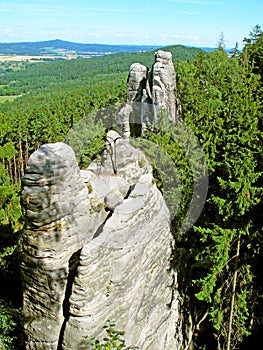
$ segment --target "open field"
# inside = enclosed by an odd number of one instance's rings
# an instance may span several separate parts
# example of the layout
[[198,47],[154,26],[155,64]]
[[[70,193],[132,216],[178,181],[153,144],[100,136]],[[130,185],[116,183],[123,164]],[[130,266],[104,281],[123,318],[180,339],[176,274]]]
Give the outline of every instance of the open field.
[[14,95],[12,96],[0,96],[0,103],[3,103],[7,101],[12,102],[18,97],[22,95]]
[[[69,59],[74,59],[80,56],[76,55],[60,55],[62,56],[56,55],[41,55],[37,56],[25,55],[1,55],[0,53],[0,62],[8,62],[10,61],[15,62],[13,61],[19,62],[23,61],[36,62],[42,62],[46,60]],[[87,58],[89,58],[89,56],[84,56]]]

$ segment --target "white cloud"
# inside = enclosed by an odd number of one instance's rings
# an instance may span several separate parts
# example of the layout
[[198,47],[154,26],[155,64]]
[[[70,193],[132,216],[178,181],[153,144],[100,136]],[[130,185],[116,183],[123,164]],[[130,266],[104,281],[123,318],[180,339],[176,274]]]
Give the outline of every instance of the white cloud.
[[3,29],[2,33],[3,32],[5,34],[10,34],[14,32],[14,31],[15,30],[9,28]]

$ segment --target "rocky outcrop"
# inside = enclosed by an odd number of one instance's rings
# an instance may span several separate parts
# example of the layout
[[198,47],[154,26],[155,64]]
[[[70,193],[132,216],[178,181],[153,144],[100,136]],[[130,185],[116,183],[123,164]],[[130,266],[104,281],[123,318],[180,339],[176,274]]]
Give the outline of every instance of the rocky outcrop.
[[27,349],[57,349],[58,342],[65,318],[65,312],[66,294],[70,292],[71,279],[78,263],[80,251],[86,243],[90,241],[101,223],[105,220],[108,215],[104,208],[104,202],[98,200],[95,204],[90,202],[88,190],[81,178],[73,150],[65,144],[61,143],[44,145],[30,157],[23,180],[23,189],[22,198],[26,228],[24,234],[23,259],[21,267],[24,284],[23,298],[25,322],[25,331],[27,338]]
[[107,136],[107,146],[100,160],[92,163],[86,171],[79,171],[74,153],[70,147],[62,143],[44,145],[30,157],[23,181],[22,201],[26,225],[24,233],[23,261],[21,267],[24,290],[24,304],[23,308],[25,319],[26,349],[57,350],[87,349],[85,336],[103,338],[103,327],[107,319],[115,322],[117,328],[125,331],[126,346],[140,349],[161,350],[182,349],[182,325],[179,305],[180,297],[176,289],[177,273],[170,267],[171,251],[174,243],[169,226],[169,213],[161,194],[154,184],[151,167],[142,152],[132,147],[127,141],[114,131],[110,131]]
[[158,118],[158,112],[160,108],[165,110],[170,121],[174,123],[176,119],[176,76],[171,53],[160,50],[155,53],[155,61],[150,72],[147,67],[139,63],[135,63],[131,65],[127,84],[127,91],[126,104],[121,109],[118,116],[118,123],[124,137],[129,138],[131,132],[136,134],[136,129],[140,129],[140,134],[143,134],[147,127],[153,124]]
[[156,53],[155,58],[155,62],[152,69],[152,99],[153,105],[157,107],[157,109],[154,107],[155,118],[157,118],[157,113],[158,107],[164,107],[167,111],[168,117],[170,121],[175,122],[176,112],[176,97],[175,93],[176,87],[176,77],[174,67],[172,60],[172,54],[169,52],[165,52],[160,50]]

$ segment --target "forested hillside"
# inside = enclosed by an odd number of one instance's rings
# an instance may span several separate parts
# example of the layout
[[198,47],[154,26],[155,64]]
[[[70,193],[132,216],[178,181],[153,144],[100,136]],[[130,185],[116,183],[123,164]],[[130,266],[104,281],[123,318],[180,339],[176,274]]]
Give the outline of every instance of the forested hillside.
[[[194,344],[195,349],[252,349],[251,344],[263,321],[262,286],[263,278],[261,269],[262,257],[262,133],[263,35],[258,25],[245,41],[245,46],[242,53],[234,49],[231,57],[224,52],[222,45],[214,52],[206,53],[196,49],[188,49],[181,46],[167,48],[173,55],[177,77],[177,90],[181,111],[181,117],[198,138],[206,157],[209,175],[209,193],[203,212],[194,228],[182,236],[178,228],[192,194],[190,167],[184,153],[163,128],[161,132],[148,132],[146,136],[158,144],[167,152],[177,165],[181,175],[183,190],[182,203],[173,223],[173,229],[178,248],[184,250],[192,268],[187,280],[182,283],[181,287],[187,295],[189,310],[194,316],[198,327]],[[1,231],[0,272],[1,281],[0,296],[0,345],[5,349],[19,348],[21,334],[20,325],[21,288],[18,270],[22,227],[19,197],[20,181],[29,155],[42,144],[48,142],[63,141],[71,128],[88,114],[89,125],[96,124],[96,111],[99,110],[105,127],[112,125],[111,117],[108,106],[115,111],[125,100],[127,74],[132,63],[139,62],[151,67],[153,52],[140,53],[124,53],[94,59],[44,63],[25,65],[18,71],[2,70],[0,77],[0,95],[22,95],[13,101],[0,104],[1,131],[0,136],[0,227]],[[94,130],[94,141],[85,152],[94,157],[104,137],[103,131]]]
[[114,53],[121,52],[133,52],[153,50],[157,46],[137,45],[115,45],[91,44],[77,43],[56,39],[55,40],[32,42],[12,43],[0,43],[0,54],[33,55],[40,55],[51,54],[55,55],[64,54],[77,54],[94,55],[98,53],[103,55],[104,54]]

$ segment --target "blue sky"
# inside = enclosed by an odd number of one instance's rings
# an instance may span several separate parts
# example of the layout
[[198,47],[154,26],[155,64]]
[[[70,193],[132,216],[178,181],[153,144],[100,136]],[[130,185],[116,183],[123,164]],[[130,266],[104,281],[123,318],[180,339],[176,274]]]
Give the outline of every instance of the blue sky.
[[254,26],[258,24],[263,27],[263,0],[128,0],[46,0],[0,0],[0,42],[39,41],[59,38],[65,40],[86,43],[131,44],[165,45],[176,44],[213,47],[217,46],[220,34],[224,34],[226,48],[233,48],[237,41],[242,46],[243,38],[247,36]]

